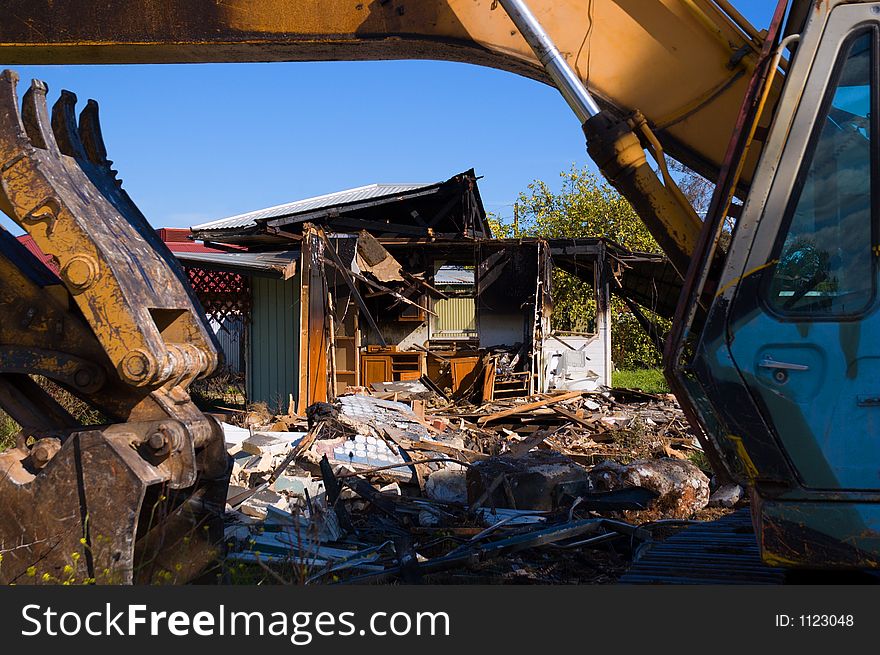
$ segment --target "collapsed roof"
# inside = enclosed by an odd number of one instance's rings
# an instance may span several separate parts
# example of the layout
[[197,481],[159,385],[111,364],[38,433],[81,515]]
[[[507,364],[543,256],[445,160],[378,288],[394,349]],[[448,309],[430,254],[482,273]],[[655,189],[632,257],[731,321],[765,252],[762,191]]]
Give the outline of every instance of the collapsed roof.
[[298,236],[306,222],[318,223],[339,232],[366,229],[376,236],[399,235],[418,237],[445,236],[463,238],[489,238],[491,233],[477,185],[475,171],[471,169],[442,182],[430,184],[373,184],[287,203],[197,225],[191,228],[195,238],[208,242],[255,246],[289,244],[291,236]]
[[[440,256],[450,264],[473,264],[475,247],[493,252],[539,240],[535,237],[505,240],[493,238],[480,195],[475,171],[471,169],[441,182],[430,184],[373,184],[291,202],[192,226],[193,237],[208,243],[245,247],[256,252],[271,250],[296,250],[306,222],[321,225],[327,233],[368,233],[399,258],[404,256],[404,251],[414,248]],[[680,280],[663,255],[631,251],[601,236],[570,239],[547,239],[554,266],[588,281],[594,280],[594,264],[607,258],[611,267],[611,292],[665,317],[673,316],[680,288]],[[222,253],[201,264],[238,270],[245,258],[240,254]],[[243,263],[249,266],[265,266],[267,262],[258,258]]]

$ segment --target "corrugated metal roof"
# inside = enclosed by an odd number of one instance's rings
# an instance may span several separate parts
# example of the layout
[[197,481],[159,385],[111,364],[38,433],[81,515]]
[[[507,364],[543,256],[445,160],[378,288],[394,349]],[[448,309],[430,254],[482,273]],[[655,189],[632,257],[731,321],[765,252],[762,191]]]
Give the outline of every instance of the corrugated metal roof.
[[251,253],[247,252],[237,253],[224,252],[212,253],[174,252],[175,256],[183,263],[188,265],[230,271],[239,271],[289,279],[296,274],[296,264],[300,255],[299,251],[283,251],[281,252]]
[[399,184],[377,183],[304,199],[267,208],[253,211],[193,226],[192,230],[206,231],[232,229],[238,229],[255,226],[258,221],[287,216],[320,209],[380,198],[437,186],[437,184]]
[[434,275],[434,284],[441,285],[474,285],[474,269],[467,269],[463,266],[445,265],[440,268]]

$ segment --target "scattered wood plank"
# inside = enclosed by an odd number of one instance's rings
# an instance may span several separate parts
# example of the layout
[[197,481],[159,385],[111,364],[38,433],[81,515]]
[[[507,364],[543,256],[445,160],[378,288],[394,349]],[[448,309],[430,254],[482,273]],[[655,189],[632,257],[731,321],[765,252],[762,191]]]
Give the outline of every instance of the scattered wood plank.
[[557,431],[543,430],[539,430],[534,433],[522,441],[512,445],[510,449],[510,456],[516,460],[524,456],[534,448],[542,443]]
[[484,403],[493,401],[494,397],[496,377],[496,364],[494,359],[490,359],[489,363],[485,368],[485,373],[482,391],[482,400]]
[[591,430],[595,428],[595,426],[583,418],[576,415],[576,414],[556,405],[555,404],[552,408],[554,412],[561,415],[582,426]]
[[411,441],[405,441],[405,447],[411,450],[417,450],[440,453],[452,456],[457,458],[459,457],[468,462],[488,459],[489,456],[472,450],[464,449],[459,449],[445,444],[426,441],[415,442]]
[[486,423],[533,410],[542,408],[579,397],[583,395],[584,391],[574,391],[532,402],[520,404],[509,409],[482,417],[477,421],[479,425],[485,425]]
[[[485,531],[485,529],[481,527],[444,527],[443,532],[453,535],[465,537],[470,537],[478,535]],[[413,534],[426,535],[432,536],[437,534],[437,527],[410,527],[409,529]]]

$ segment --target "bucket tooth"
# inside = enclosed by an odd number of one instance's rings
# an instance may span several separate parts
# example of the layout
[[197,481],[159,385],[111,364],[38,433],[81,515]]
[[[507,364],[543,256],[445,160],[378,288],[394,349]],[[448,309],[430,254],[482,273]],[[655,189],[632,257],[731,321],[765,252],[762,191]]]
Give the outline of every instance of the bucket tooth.
[[[107,152],[100,122],[99,105],[94,99],[90,99],[80,114],[79,123],[79,135],[85,149],[87,159],[95,165],[103,169],[115,179],[118,172],[111,168],[113,161],[107,158]],[[121,186],[121,180],[116,180],[117,185]]]
[[77,118],[75,111],[77,102],[77,97],[74,93],[67,90],[62,90],[59,98],[52,107],[51,123],[56,140],[62,153],[75,159],[82,160],[87,160],[86,150],[79,136]]
[[48,87],[44,82],[34,79],[29,88],[24,94],[22,106],[22,122],[33,146],[46,150],[55,156],[60,156],[61,152],[56,141],[48,111],[47,102]]
[[71,139],[75,145],[72,154],[91,181],[132,225],[136,226],[155,248],[160,241],[149,236],[153,231],[144,215],[122,187],[122,180],[117,178],[118,172],[112,168],[113,161],[108,159],[100,121],[99,104],[93,99],[88,100],[77,121],[75,117],[75,96],[71,94],[73,102],[65,98],[62,107],[62,98],[57,102],[55,110],[59,113],[65,112],[65,125],[60,131],[71,133]]
[[21,116],[17,92],[17,84],[19,77],[14,71],[4,70],[0,75],[0,160],[0,165],[4,165],[11,159],[20,155],[30,144]]

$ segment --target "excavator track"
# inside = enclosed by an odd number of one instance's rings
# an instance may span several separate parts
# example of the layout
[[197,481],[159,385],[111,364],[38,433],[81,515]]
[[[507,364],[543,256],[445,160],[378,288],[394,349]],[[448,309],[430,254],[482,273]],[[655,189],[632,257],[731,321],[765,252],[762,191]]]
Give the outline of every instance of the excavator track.
[[784,569],[769,567],[761,561],[749,509],[743,509],[717,520],[697,525],[691,525],[663,541],[644,546],[632,567],[618,581],[624,584],[714,584],[777,585],[786,583],[786,575]]

